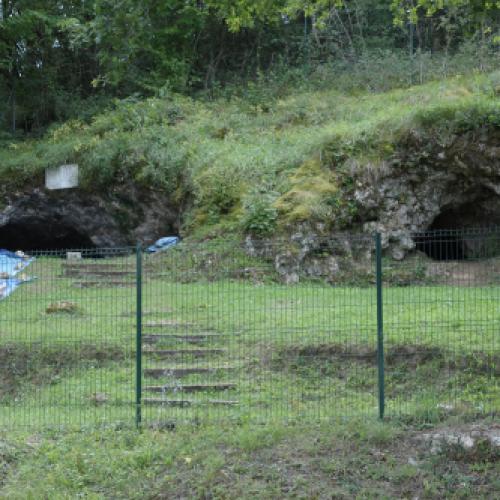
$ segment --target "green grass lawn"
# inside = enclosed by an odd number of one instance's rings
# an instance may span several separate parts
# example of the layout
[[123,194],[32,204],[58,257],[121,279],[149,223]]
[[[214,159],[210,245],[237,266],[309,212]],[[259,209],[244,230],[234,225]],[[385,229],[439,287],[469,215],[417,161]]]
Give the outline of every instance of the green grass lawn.
[[[143,376],[143,386],[161,385],[165,394],[144,392],[144,397],[197,400],[205,403],[188,407],[143,405],[141,431],[135,430],[135,321],[136,299],[132,257],[94,261],[125,273],[120,278],[65,276],[63,259],[40,257],[26,271],[37,278],[0,303],[0,498],[18,499],[191,498],[251,499],[256,498],[493,498],[499,487],[499,449],[479,439],[471,449],[448,445],[434,452],[427,435],[438,432],[495,432],[500,405],[499,362],[500,291],[497,285],[454,286],[450,285],[386,286],[384,292],[386,359],[386,423],[377,420],[376,295],[373,285],[335,286],[310,281],[289,287],[258,275],[245,280],[232,278],[235,268],[249,263],[220,263],[216,274],[178,263],[174,268],[163,259],[145,258],[143,291],[144,369],[170,368],[160,380]],[[161,349],[226,349],[201,358],[187,352],[165,359],[146,350]],[[232,381],[236,388],[189,393],[175,392],[181,384],[212,384]],[[160,344],[147,344],[148,336],[160,334],[194,337],[209,334],[207,343],[182,343],[165,337]],[[208,366],[216,368],[213,372],[176,377],[172,370]],[[126,282],[121,285],[81,287],[83,282],[113,280]],[[61,301],[71,304],[70,312],[48,313]],[[238,405],[226,406],[207,404],[211,400],[238,400]]]
[[[161,425],[173,422],[214,422],[225,420],[242,423],[320,421],[344,417],[377,415],[376,316],[376,292],[374,286],[334,286],[312,281],[288,287],[277,282],[228,279],[229,272],[221,272],[220,278],[196,282],[192,279],[175,280],[174,269],[163,261],[146,258],[143,291],[143,336],[158,334],[186,336],[210,334],[200,345],[165,337],[160,343],[144,346],[143,369],[169,369],[158,380],[144,374],[143,386],[162,386],[159,393],[144,392],[143,397],[202,402],[188,407],[165,405],[143,405],[144,425]],[[8,427],[42,425],[70,426],[120,422],[130,427],[135,422],[135,294],[132,256],[95,262],[115,265],[114,270],[127,273],[120,277],[65,277],[61,259],[41,257],[26,270],[38,279],[19,288],[12,296],[0,303],[0,347],[2,354],[3,380],[1,388],[0,424]],[[387,417],[423,420],[450,414],[496,414],[500,408],[499,369],[500,289],[496,286],[387,286],[384,291]],[[178,392],[181,385],[228,383],[235,384],[235,388],[189,393]],[[74,312],[47,313],[48,305],[67,300],[76,306]],[[213,371],[177,376],[173,370],[210,366]],[[83,281],[122,280],[122,286],[110,285],[82,287]],[[185,349],[224,349],[205,358],[190,354]],[[165,359],[146,350],[184,350]],[[210,400],[235,401],[234,405],[209,404]]]
[[0,434],[0,497],[10,499],[69,498],[158,499],[184,498],[205,499],[273,499],[280,498],[399,499],[403,498],[490,499],[496,497],[499,486],[499,450],[478,439],[473,449],[465,450],[458,446],[443,446],[439,452],[433,453],[427,435],[438,432],[458,432],[469,434],[474,429],[495,430],[495,423],[490,421],[477,422],[473,426],[450,421],[425,428],[378,422],[374,419],[352,419],[347,423],[291,426],[277,423],[260,426],[232,425],[178,427],[174,430],[146,429],[142,432],[111,427],[103,428],[86,427],[74,432],[33,431]]

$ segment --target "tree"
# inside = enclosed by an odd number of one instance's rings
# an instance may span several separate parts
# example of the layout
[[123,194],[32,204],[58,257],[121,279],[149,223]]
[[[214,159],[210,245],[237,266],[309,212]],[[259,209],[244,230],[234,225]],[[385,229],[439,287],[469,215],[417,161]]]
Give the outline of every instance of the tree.
[[416,25],[420,18],[425,16],[429,17],[452,10],[462,10],[468,14],[471,21],[483,18],[489,14],[493,14],[500,9],[500,0],[393,0],[392,4],[392,8],[395,14],[395,23],[401,25],[409,21]]
[[178,0],[164,0],[160,2],[156,0],[98,0],[95,18],[90,24],[90,32],[97,44],[97,57],[100,67],[100,76],[95,82],[109,87],[123,96],[137,91],[142,92],[168,85],[178,90],[185,90],[190,67],[196,48],[194,42],[205,24],[206,11],[197,7],[197,2]]
[[[3,18],[0,24],[0,92],[8,103],[11,129],[15,130],[19,124],[26,130],[30,130],[56,118],[58,103],[66,92],[75,93],[75,89],[85,94],[85,90],[90,90],[88,78],[93,70],[91,60],[85,51],[79,52],[73,41],[73,30],[78,24],[78,17],[83,17],[88,10],[84,1],[60,2],[53,0],[3,0],[2,5]],[[3,112],[5,121],[7,112]]]

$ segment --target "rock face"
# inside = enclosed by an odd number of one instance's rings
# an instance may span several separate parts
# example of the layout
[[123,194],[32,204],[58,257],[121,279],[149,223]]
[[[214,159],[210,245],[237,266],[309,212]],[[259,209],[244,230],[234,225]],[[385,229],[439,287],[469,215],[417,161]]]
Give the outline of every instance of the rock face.
[[455,229],[500,224],[500,131],[488,129],[471,132],[449,139],[447,143],[428,142],[428,138],[411,137],[394,157],[380,165],[370,167],[353,164],[352,171],[357,183],[354,196],[359,208],[360,219],[365,221],[363,227],[365,232],[381,232],[383,236],[383,247],[389,247],[393,258],[402,260],[407,253],[415,248],[413,233],[430,229]]
[[179,210],[174,207],[164,195],[150,192],[140,191],[132,185],[118,189],[110,189],[110,193],[105,194],[89,193],[78,189],[59,191],[50,191],[39,189],[12,194],[0,211],[0,247],[19,248],[30,250],[39,249],[82,248],[91,247],[114,247],[132,245],[139,241],[148,244],[160,236],[178,232],[179,226]]
[[303,223],[288,239],[277,239],[272,241],[255,239],[250,236],[246,238],[245,245],[246,251],[249,255],[264,258],[273,262],[276,273],[285,284],[294,284],[299,282],[301,278],[318,278],[331,282],[370,278],[373,268],[372,250],[374,245],[374,240],[371,235],[344,233],[340,232],[334,235],[324,236],[324,228]]
[[[351,196],[356,206],[356,215],[345,232],[331,229],[332,225],[303,223],[291,230],[285,244],[275,240],[261,254],[273,259],[277,273],[285,283],[295,283],[303,276],[323,277],[334,282],[346,278],[369,276],[373,271],[374,233],[381,232],[383,249],[394,259],[401,260],[415,250],[424,237],[418,234],[429,230],[460,229],[475,227],[500,226],[500,129],[477,130],[444,139],[429,137],[409,136],[389,158],[375,165],[350,159],[348,171],[354,185]],[[249,253],[258,254],[262,246],[249,236],[246,243]],[[472,251],[482,250],[473,247],[476,243],[463,240],[460,244]]]
[[[274,260],[275,271],[288,283],[297,282],[301,276],[322,277],[335,281],[339,276],[353,270],[362,272],[373,267],[373,232],[382,233],[384,250],[395,259],[402,260],[417,247],[415,233],[432,229],[462,228],[474,226],[500,225],[500,129],[489,127],[442,138],[410,134],[386,160],[372,165],[366,161],[349,160],[347,168],[351,189],[346,195],[354,208],[353,213],[340,230],[334,221],[306,222],[288,230],[286,242],[272,238],[266,245],[252,237],[247,238],[247,252]],[[36,189],[8,195],[0,209],[0,247],[27,249],[47,249],[126,246],[141,241],[146,244],[163,235],[179,233],[182,208],[171,202],[167,194],[129,184],[111,187],[108,193],[92,193],[78,189],[55,191]]]
[[492,454],[497,454],[500,447],[500,428],[494,425],[489,428],[482,428],[478,426],[470,428],[465,431],[445,429],[439,432],[431,433],[426,433],[422,435],[424,442],[430,443],[430,452],[433,454],[438,454],[442,452],[447,448],[453,447],[454,449],[460,448],[466,452],[473,453],[478,448],[487,446]]

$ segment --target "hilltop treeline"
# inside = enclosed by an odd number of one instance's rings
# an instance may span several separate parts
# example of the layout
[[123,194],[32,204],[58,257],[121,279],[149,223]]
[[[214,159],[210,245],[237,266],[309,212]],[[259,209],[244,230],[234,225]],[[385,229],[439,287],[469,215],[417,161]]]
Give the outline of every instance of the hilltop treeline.
[[489,70],[498,48],[498,26],[500,2],[493,0],[312,0],[204,0],[0,0],[0,133],[5,137],[42,133],[51,123],[73,118],[86,120],[118,98],[137,99],[177,92],[214,98],[243,94],[258,101],[263,100],[262,91],[255,90],[264,80],[266,91],[280,95],[297,86],[318,85],[325,82],[353,90],[386,90],[391,87],[422,82],[432,77],[462,72],[462,68]]

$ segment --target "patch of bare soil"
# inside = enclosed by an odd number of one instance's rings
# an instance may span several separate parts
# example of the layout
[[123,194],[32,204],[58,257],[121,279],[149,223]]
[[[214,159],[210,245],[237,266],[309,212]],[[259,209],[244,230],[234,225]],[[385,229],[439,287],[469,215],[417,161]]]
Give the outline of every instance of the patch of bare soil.
[[[161,482],[156,493],[150,496],[155,499],[182,498],[272,499],[277,498],[337,499],[365,498],[382,499],[487,499],[498,498],[500,447],[490,441],[487,445],[484,436],[498,434],[498,427],[487,423],[460,427],[446,426],[428,430],[420,430],[413,428],[397,428],[374,423],[357,423],[356,425],[332,426],[296,432],[292,430],[277,442],[252,451],[230,448],[219,448],[217,462],[207,461],[194,467],[180,463],[176,468],[174,479]],[[436,449],[428,438],[430,434],[458,433],[475,437],[473,446],[465,448],[458,444],[452,448],[444,446]]]
[[489,259],[480,261],[433,261],[428,263],[426,267],[426,277],[435,283],[456,286],[469,286],[473,287],[477,286],[500,285],[500,259]]
[[12,344],[0,346],[0,400],[15,396],[21,388],[27,384],[38,386],[52,383],[64,369],[80,368],[90,365],[97,367],[103,366],[110,362],[124,359],[124,354],[122,350],[114,346],[81,345],[49,347],[38,344]]
[[[398,344],[385,347],[385,363],[387,367],[404,366],[405,370],[414,369],[427,363],[434,363],[447,370],[466,370],[471,373],[500,375],[500,354],[480,352],[468,353],[462,353],[448,352],[439,347],[422,345]],[[264,360],[265,364],[270,364],[277,369],[282,369],[286,367],[301,366],[329,361],[334,362],[352,362],[370,365],[375,365],[377,361],[377,350],[369,345],[319,344],[317,345],[295,346],[288,346],[275,350],[268,351]]]

